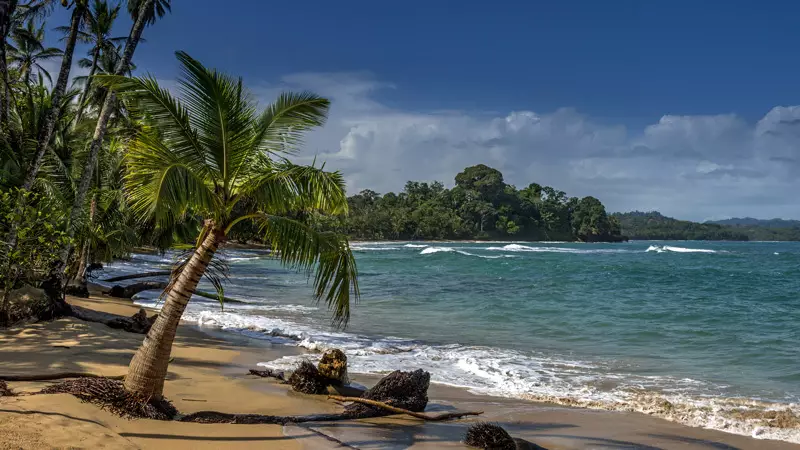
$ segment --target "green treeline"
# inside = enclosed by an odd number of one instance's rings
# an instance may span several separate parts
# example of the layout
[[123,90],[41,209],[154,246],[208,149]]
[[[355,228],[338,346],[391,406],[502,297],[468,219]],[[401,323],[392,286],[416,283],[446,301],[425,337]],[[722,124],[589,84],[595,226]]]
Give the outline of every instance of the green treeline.
[[636,240],[703,240],[754,241],[800,241],[800,227],[796,226],[792,227],[777,228],[768,223],[763,224],[729,225],[708,222],[702,223],[679,220],[664,216],[657,212],[640,212],[636,211],[627,213],[615,213],[611,216],[619,221],[623,232],[629,239]]
[[379,194],[368,189],[348,198],[349,217],[316,217],[317,226],[323,229],[344,232],[356,239],[375,240],[509,239],[530,240],[602,241],[610,242],[623,240],[618,221],[607,214],[602,203],[594,197],[575,198],[551,187],[533,183],[522,189],[505,183],[501,172],[482,164],[467,168],[455,177],[455,187],[447,190],[441,182],[407,182],[402,192]]

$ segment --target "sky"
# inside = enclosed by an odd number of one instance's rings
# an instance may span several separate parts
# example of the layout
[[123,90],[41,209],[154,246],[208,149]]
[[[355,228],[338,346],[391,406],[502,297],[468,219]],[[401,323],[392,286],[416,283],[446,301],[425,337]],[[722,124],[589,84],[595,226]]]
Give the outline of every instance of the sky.
[[[501,170],[507,182],[522,188],[533,182],[554,186],[572,196],[596,196],[612,211],[654,210],[683,219],[704,220],[741,216],[800,218],[800,73],[800,2],[718,0],[661,2],[625,0],[502,1],[408,0],[397,2],[343,0],[294,2],[175,0],[172,13],[144,31],[145,41],[136,51],[137,74],[149,73],[174,88],[177,68],[174,52],[182,49],[208,66],[239,76],[263,106],[283,90],[311,90],[332,99],[332,106],[326,126],[309,134],[296,162],[322,162],[344,174],[350,195],[366,188],[382,193],[401,190],[407,180],[453,182],[454,176],[466,166],[483,163]],[[68,13],[60,7],[48,21],[54,27],[68,22]],[[127,35],[131,20],[119,20],[118,35]]]

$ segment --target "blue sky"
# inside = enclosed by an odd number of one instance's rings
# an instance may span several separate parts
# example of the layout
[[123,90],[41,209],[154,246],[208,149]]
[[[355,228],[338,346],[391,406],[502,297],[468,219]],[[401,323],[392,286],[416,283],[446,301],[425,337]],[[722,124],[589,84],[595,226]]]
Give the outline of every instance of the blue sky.
[[[345,174],[351,192],[369,187],[380,192],[399,189],[406,179],[450,181],[465,165],[483,162],[501,169],[508,180],[522,187],[532,180],[551,184],[573,195],[596,195],[612,210],[653,209],[686,218],[703,219],[738,215],[800,217],[800,206],[788,192],[796,189],[800,165],[799,105],[800,45],[800,2],[691,1],[658,2],[625,0],[540,2],[430,1],[380,2],[373,1],[239,2],[227,9],[214,0],[175,1],[172,14],[144,32],[148,41],[137,50],[136,63],[168,84],[175,78],[174,50],[185,50],[208,65],[243,76],[247,85],[265,102],[281,89],[313,89],[334,100],[329,125],[309,137],[303,158],[319,157]],[[66,12],[58,11],[50,22],[66,21]],[[129,21],[120,21],[120,34],[126,34]]]

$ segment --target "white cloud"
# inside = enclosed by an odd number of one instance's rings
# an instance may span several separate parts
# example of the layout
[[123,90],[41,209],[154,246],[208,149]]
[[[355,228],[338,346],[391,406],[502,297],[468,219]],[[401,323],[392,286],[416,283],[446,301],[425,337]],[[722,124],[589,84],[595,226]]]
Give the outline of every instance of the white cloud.
[[401,189],[406,180],[440,180],[451,186],[454,175],[467,166],[483,162],[502,171],[507,181],[521,187],[533,182],[547,184],[577,196],[592,195],[601,199],[610,210],[657,209],[669,215],[699,220],[712,217],[743,216],[800,218],[800,204],[794,199],[800,185],[800,106],[775,107],[754,125],[733,114],[693,116],[664,116],[656,123],[638,130],[600,122],[569,108],[550,112],[515,111],[493,116],[455,112],[414,112],[395,110],[377,101],[379,91],[396,88],[365,73],[304,73],[284,77],[279,84],[259,87],[255,95],[267,102],[282,89],[309,89],[331,98],[332,107],[328,125],[310,135],[301,157],[308,162],[313,156],[328,163],[326,167],[340,169],[346,177],[350,194],[368,188],[380,192]]

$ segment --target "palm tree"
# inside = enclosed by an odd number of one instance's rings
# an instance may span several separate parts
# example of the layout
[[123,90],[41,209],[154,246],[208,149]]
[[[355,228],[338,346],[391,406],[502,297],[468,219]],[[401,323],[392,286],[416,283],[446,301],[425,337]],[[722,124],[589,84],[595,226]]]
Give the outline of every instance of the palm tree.
[[19,28],[12,33],[13,40],[16,45],[9,47],[11,58],[11,62],[15,63],[21,74],[21,81],[29,87],[32,83],[32,76],[33,70],[36,70],[39,77],[44,76],[52,85],[52,79],[50,74],[39,62],[61,57],[63,52],[57,48],[45,48],[43,44],[44,40],[44,24],[37,28],[33,20],[30,20],[24,28]]
[[[17,204],[15,208],[16,216],[24,209],[25,195],[32,188],[42,164],[43,159],[53,134],[53,130],[61,112],[62,98],[65,93],[78,33],[87,18],[87,8],[88,0],[74,0],[71,5],[67,0],[62,0],[62,4],[66,7],[73,6],[70,29],[66,44],[58,79],[53,89],[51,104],[44,123],[39,131],[36,150],[30,162],[22,185],[18,195]],[[18,237],[17,232],[22,219],[16,219],[11,223],[6,242],[7,251],[12,251],[16,246]]]
[[[92,78],[96,73],[101,55],[113,52],[118,53],[117,45],[125,40],[127,37],[110,37],[112,29],[121,7],[119,4],[111,8],[105,0],[95,0],[90,10],[90,20],[88,26],[88,32],[80,32],[79,37],[82,42],[91,43],[92,47],[87,51],[91,58],[91,63],[87,66],[90,70],[83,89],[79,102],[78,112],[75,119],[76,123],[80,121],[85,107],[88,93],[92,82]],[[64,32],[66,27],[60,27]]]
[[[116,96],[114,92],[110,92],[106,97],[100,111],[95,130],[89,149],[89,154],[77,188],[75,199],[67,225],[67,234],[70,238],[74,236],[75,229],[84,209],[86,198],[92,179],[93,173],[106,132],[111,114],[116,108]],[[135,18],[121,58],[115,71],[115,75],[122,75],[128,72],[132,57],[139,42],[145,26],[149,23],[154,23],[156,16],[165,13],[156,6],[164,4],[169,5],[171,0],[132,0],[129,4],[129,9]],[[71,244],[67,244],[62,251],[62,260],[66,261],[72,251]]]
[[[97,61],[87,58],[81,58],[78,62],[79,67],[88,69],[95,65],[94,75],[113,75],[121,59],[122,47],[118,47],[112,51],[102,52]],[[92,77],[88,76],[78,76],[73,78],[73,84],[77,86],[83,86],[82,91],[86,93],[82,106],[95,105],[102,105],[106,97],[108,91],[105,87],[92,84],[90,89],[86,88],[87,84]],[[112,112],[112,117],[119,117],[122,112],[118,107],[119,102],[116,102],[115,108]],[[129,76],[136,68],[136,64],[130,63],[127,71],[123,75]],[[76,117],[75,125],[77,126],[79,121]]]
[[195,250],[171,281],[165,293],[166,299],[156,321],[132,360],[125,378],[125,389],[144,398],[161,399],[171,348],[179,321],[198,283],[231,229],[238,223],[252,221],[258,224],[275,257],[287,265],[310,273],[316,268],[314,285],[316,298],[324,298],[339,325],[349,320],[351,294],[358,296],[356,265],[346,237],[331,233],[319,233],[303,223],[286,217],[290,213],[317,211],[341,215],[348,210],[342,177],[315,167],[297,166],[278,155],[296,148],[306,131],[325,123],[329,101],[310,93],[285,93],[258,115],[253,100],[243,88],[241,81],[207,68],[183,52],[177,52],[181,64],[180,91],[183,101],[179,101],[152,78],[99,77],[99,81],[120,94],[130,111],[144,118],[146,127],[131,141],[126,157],[127,173],[125,180],[126,193],[132,213],[141,220],[169,224],[187,215],[202,217],[203,222]]
[[7,61],[7,53],[8,39],[12,33],[29,20],[41,19],[50,12],[55,0],[30,0],[21,4],[19,0],[0,0],[0,82],[3,86],[0,98],[0,125],[8,126],[9,112],[11,101],[11,91]]

